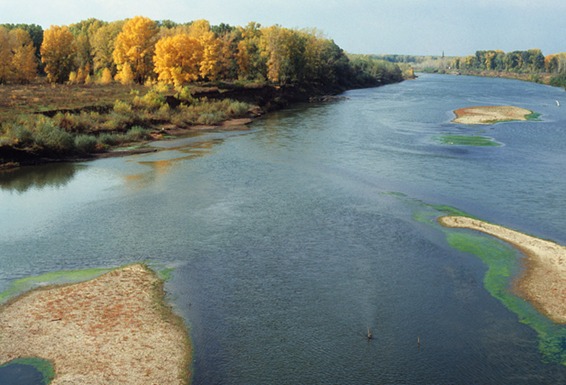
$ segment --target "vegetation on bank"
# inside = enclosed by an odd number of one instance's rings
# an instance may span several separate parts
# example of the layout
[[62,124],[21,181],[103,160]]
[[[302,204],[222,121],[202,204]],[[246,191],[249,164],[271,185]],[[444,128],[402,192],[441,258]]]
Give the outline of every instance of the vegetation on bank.
[[312,96],[337,93],[347,89],[382,85],[403,80],[403,74],[398,65],[364,56],[347,55],[339,46],[316,30],[296,30],[277,26],[265,27],[253,22],[243,27],[235,27],[224,24],[214,26],[204,19],[182,24],[166,21],[155,21],[139,16],[132,19],[108,23],[93,18],[67,26],[53,26],[44,31],[36,25],[0,25],[0,163],[17,163],[31,159],[77,157],[105,151],[116,145],[148,139],[151,129],[161,129],[165,126],[188,127],[195,125],[214,125],[228,119],[248,116]]
[[541,83],[566,88],[566,53],[549,54],[545,56],[539,48],[520,51],[506,52],[499,50],[479,50],[473,55],[461,57],[453,56],[422,56],[400,55],[384,55],[375,57],[395,63],[402,63],[409,64],[418,71],[432,73],[445,73],[496,77],[504,77]]

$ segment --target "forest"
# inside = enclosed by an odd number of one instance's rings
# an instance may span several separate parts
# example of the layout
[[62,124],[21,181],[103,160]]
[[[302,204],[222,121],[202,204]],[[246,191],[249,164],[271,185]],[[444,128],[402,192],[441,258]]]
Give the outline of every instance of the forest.
[[[37,76],[45,75],[49,82],[82,84],[96,82],[107,84],[116,80],[123,84],[159,82],[176,86],[205,81],[256,81],[284,85],[288,84],[335,85],[345,87],[360,86],[401,79],[399,69],[384,62],[370,62],[365,58],[349,58],[340,47],[317,30],[297,30],[277,26],[264,27],[254,22],[236,27],[224,24],[214,26],[204,19],[181,24],[170,21],[155,21],[140,15],[131,19],[112,22],[90,19],[66,26],[52,26],[45,31],[38,25],[10,24],[0,25],[0,84],[32,82]],[[370,72],[362,73],[367,68]]]
[[407,63],[413,66],[418,71],[434,73],[445,73],[488,76],[501,76],[543,83],[555,86],[566,87],[566,53],[549,54],[545,56],[540,49],[525,50],[506,52],[499,50],[478,50],[475,54],[461,57],[455,56],[422,56],[400,55],[377,55],[376,58],[396,63]]
[[107,152],[119,146],[167,135],[166,127],[189,128],[195,125],[217,125],[230,119],[255,116],[271,109],[283,107],[289,102],[307,101],[312,97],[338,93],[348,89],[375,86],[402,81],[404,75],[399,65],[364,55],[348,55],[333,41],[317,30],[290,29],[278,25],[266,27],[252,21],[245,26],[212,25],[206,20],[177,23],[170,21],[154,21],[141,15],[130,19],[111,22],[90,19],[66,26],[52,26],[44,31],[41,26],[25,24],[0,24],[0,164],[18,165],[50,159],[73,158]]

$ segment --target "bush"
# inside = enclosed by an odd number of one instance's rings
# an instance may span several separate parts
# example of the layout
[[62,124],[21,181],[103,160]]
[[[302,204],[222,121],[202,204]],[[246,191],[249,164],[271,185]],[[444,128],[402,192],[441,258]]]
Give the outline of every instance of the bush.
[[74,145],[75,149],[78,153],[87,154],[94,152],[97,148],[98,143],[96,138],[92,135],[81,134],[74,137]]
[[157,110],[162,107],[166,103],[165,96],[154,88],[150,89],[143,97],[136,96],[133,101],[133,106],[140,109],[153,110],[151,111]]
[[4,137],[3,142],[7,143],[6,144],[21,148],[31,146],[34,142],[33,137],[33,133],[30,129],[26,124],[22,122],[7,124],[3,125]]
[[42,117],[36,120],[34,130],[34,141],[36,146],[45,151],[61,154],[72,152],[74,148],[74,140],[73,136],[63,129],[55,125],[52,120]]
[[228,113],[229,113],[231,117],[240,117],[245,116],[248,112],[250,108],[249,104],[244,102],[236,101],[231,101],[228,107]]
[[125,141],[126,141],[130,142],[143,140],[149,138],[149,130],[139,126],[133,126],[124,136]]

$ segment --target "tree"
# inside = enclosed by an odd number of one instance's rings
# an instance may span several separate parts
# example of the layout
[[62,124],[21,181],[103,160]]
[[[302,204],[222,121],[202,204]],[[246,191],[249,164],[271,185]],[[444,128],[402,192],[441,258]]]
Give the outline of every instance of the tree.
[[113,79],[111,70],[108,68],[104,68],[101,73],[100,81],[100,84],[104,84],[104,85],[112,83]]
[[18,83],[28,83],[34,79],[37,75],[37,64],[38,64],[35,53],[35,48],[30,36],[25,30],[17,28],[9,32],[12,52],[12,58],[11,62],[12,70],[12,80]]
[[125,21],[117,21],[102,26],[95,31],[91,39],[91,43],[93,59],[93,68],[96,73],[108,68],[114,76],[118,72],[114,61],[113,54],[116,39],[122,30]]
[[237,44],[236,60],[238,65],[238,76],[243,79],[266,78],[266,62],[264,58],[261,54],[260,46],[261,32],[261,25],[251,21],[246,27],[238,27],[242,38]]
[[122,68],[122,69],[116,76],[117,80],[121,82],[120,83],[124,85],[128,85],[134,83],[135,77],[133,72],[129,63],[125,63]]
[[50,82],[54,82],[61,83],[67,80],[70,73],[73,69],[76,49],[74,43],[74,37],[67,26],[52,26],[44,32],[44,39],[41,48],[42,61],[45,65],[45,71]]
[[197,39],[202,46],[203,53],[200,65],[200,75],[203,79],[212,80],[216,80],[221,70],[221,64],[219,60],[221,47],[220,42],[212,31],[209,22],[206,20],[195,20],[189,27],[188,35],[192,38]]
[[9,32],[7,28],[0,26],[0,84],[6,83],[10,79],[11,65],[11,50]]
[[261,54],[267,61],[267,77],[271,82],[284,84],[298,82],[302,82],[304,75],[304,68],[305,64],[304,60],[305,42],[303,37],[298,33],[289,29],[278,26],[272,26],[261,30],[262,34],[260,41]]
[[119,73],[124,70],[127,64],[131,69],[136,82],[142,84],[150,77],[153,71],[153,59],[156,40],[159,30],[156,23],[150,19],[142,16],[137,16],[127,21],[124,25],[122,30],[116,39],[115,47],[113,53],[113,57]]
[[167,83],[179,86],[187,82],[195,81],[199,78],[201,65],[203,54],[203,48],[200,42],[187,34],[182,33],[178,35],[162,38],[156,45],[154,61],[155,65],[155,71],[158,75],[158,80]]

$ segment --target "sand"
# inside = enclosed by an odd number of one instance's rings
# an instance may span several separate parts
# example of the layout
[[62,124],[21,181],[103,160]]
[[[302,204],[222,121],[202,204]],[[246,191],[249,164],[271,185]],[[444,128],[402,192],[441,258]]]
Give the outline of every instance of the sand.
[[465,228],[476,230],[496,237],[509,243],[524,253],[527,257],[524,274],[520,276],[516,282],[515,288],[518,295],[529,301],[544,314],[557,323],[566,324],[566,247],[547,240],[537,238],[510,229],[471,218],[455,216],[439,217],[439,222],[446,227]]
[[462,108],[454,111],[456,118],[452,121],[456,123],[473,125],[484,124],[492,124],[505,121],[522,121],[527,120],[526,116],[532,114],[532,111],[514,106],[480,106],[474,107]]
[[185,384],[189,383],[190,349],[188,334],[181,319],[173,314],[172,309],[164,303],[162,283],[150,269],[138,264],[118,269],[86,282],[70,285],[33,290],[4,304],[0,309],[0,364],[22,357],[37,357],[52,361],[56,374],[53,385],[70,384],[88,385],[93,384]]

